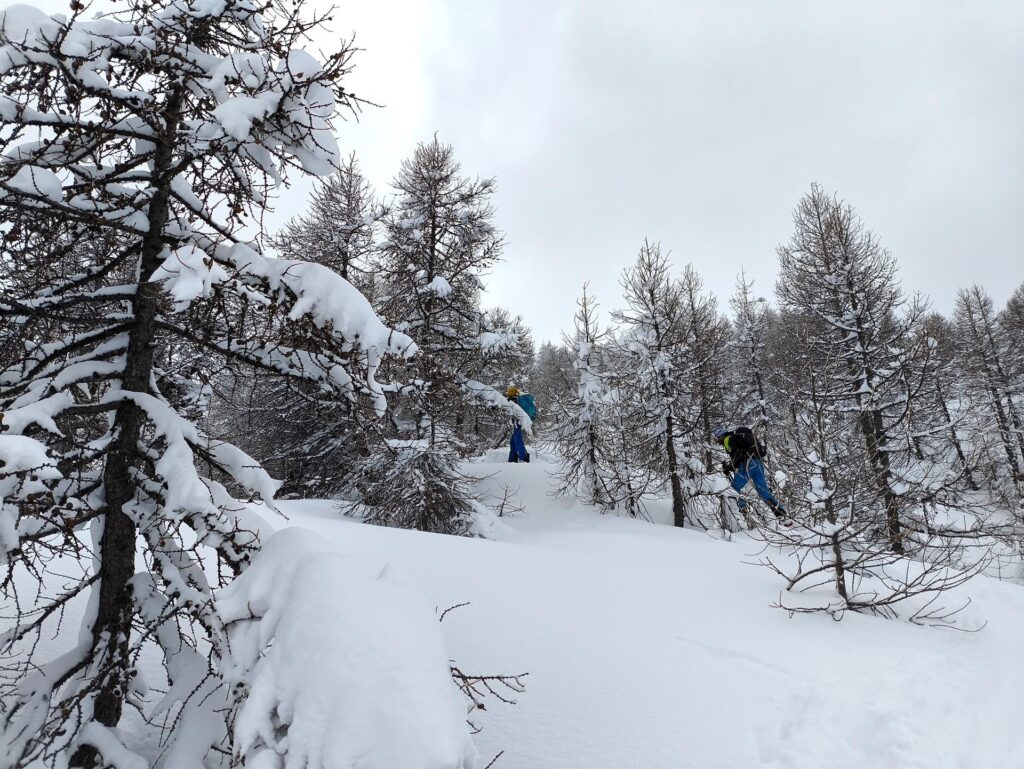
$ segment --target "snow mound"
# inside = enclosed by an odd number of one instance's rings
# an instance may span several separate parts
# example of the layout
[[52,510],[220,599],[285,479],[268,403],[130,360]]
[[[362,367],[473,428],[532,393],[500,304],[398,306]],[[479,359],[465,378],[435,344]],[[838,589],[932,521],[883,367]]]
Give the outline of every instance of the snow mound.
[[368,577],[357,560],[329,550],[316,535],[297,529],[285,529],[272,536],[250,568],[222,594],[218,605],[226,622],[232,623],[232,652],[237,668],[233,674],[237,685],[248,685],[249,692],[234,721],[236,743],[248,766],[270,769],[297,767],[309,769],[471,769],[479,764],[466,721],[466,704],[452,680],[437,615],[417,590],[399,580],[387,566],[376,578]]

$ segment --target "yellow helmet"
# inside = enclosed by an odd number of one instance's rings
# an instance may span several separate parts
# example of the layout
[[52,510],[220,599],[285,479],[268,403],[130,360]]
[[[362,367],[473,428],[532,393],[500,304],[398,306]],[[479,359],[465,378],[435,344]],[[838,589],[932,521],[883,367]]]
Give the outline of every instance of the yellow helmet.
[[507,397],[511,398],[515,398],[519,396],[520,392],[518,388],[514,386],[510,386],[506,392]]

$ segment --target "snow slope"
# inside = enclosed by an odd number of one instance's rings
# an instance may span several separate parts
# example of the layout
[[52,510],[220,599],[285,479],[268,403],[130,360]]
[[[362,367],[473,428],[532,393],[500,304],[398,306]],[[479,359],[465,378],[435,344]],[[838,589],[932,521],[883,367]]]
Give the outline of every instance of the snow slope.
[[[490,493],[514,490],[524,511],[491,527],[495,542],[370,527],[339,518],[328,501],[283,502],[291,524],[311,530],[332,548],[356,555],[370,570],[389,564],[428,595],[440,610],[468,601],[470,605],[450,612],[443,624],[450,654],[467,673],[528,673],[528,690],[515,707],[496,702],[475,720],[485,728],[476,739],[485,762],[504,749],[496,769],[750,769],[754,767],[825,769],[903,768],[998,769],[1024,766],[1024,745],[1017,714],[1024,678],[1019,649],[1024,635],[1024,587],[982,577],[964,588],[974,602],[963,620],[989,623],[981,632],[967,633],[855,615],[836,622],[824,615],[789,615],[769,605],[779,597],[780,582],[768,570],[753,565],[760,544],[744,537],[727,543],[698,532],[596,514],[569,501],[549,498],[551,464],[536,453],[532,464],[507,465],[500,450],[470,467]],[[656,507],[653,518],[664,521],[667,511]]]

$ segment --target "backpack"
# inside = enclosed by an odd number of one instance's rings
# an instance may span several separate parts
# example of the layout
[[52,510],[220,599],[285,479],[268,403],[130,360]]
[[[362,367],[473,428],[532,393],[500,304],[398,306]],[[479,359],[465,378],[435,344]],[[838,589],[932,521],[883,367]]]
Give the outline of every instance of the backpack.
[[760,446],[751,429],[747,427],[736,427],[729,435],[728,450],[731,458],[737,463],[746,461],[747,459],[760,456]]
[[530,418],[532,420],[536,419],[537,411],[533,395],[527,393],[523,393],[517,397],[517,402],[520,407]]

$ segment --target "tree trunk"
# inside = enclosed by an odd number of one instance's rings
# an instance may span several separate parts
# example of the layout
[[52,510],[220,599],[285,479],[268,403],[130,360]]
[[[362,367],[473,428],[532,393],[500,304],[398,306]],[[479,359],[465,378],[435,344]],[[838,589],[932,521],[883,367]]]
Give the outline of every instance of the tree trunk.
[[838,532],[833,532],[830,536],[831,544],[834,560],[834,568],[835,582],[837,593],[847,602],[849,598],[845,580],[845,567],[841,545]]
[[901,554],[905,552],[903,544],[899,516],[898,498],[891,488],[892,476],[889,457],[884,449],[885,435],[881,412],[877,410],[868,410],[861,413],[860,423],[869,459],[873,468],[880,497],[884,501],[886,526],[890,547],[896,553]]
[[970,490],[977,491],[978,487],[973,478],[972,473],[961,444],[951,417],[942,388],[940,377],[936,374],[935,378],[936,392],[939,405],[944,420],[949,426],[951,441],[957,454],[958,460],[963,468],[964,472],[964,476]]
[[[1024,427],[1022,423],[1013,400],[1013,394],[1008,390],[1006,393],[1007,407],[1012,427],[1017,440],[1017,444],[1020,451],[1021,457],[1024,457]],[[1015,480],[1020,480],[1022,476],[1018,468],[1015,472]]]
[[601,508],[604,513],[606,499],[602,492],[598,468],[597,443],[597,434],[592,422],[588,422],[587,431],[587,444],[586,453],[589,464],[589,476],[588,483],[590,487],[590,503]]
[[[112,439],[103,472],[105,515],[99,550],[99,578],[97,612],[92,630],[94,651],[101,665],[93,712],[94,720],[107,727],[116,727],[122,714],[130,667],[129,644],[134,608],[129,582],[135,573],[136,529],[134,522],[123,511],[123,506],[133,500],[136,489],[131,470],[138,461],[138,443],[145,416],[143,410],[132,401],[125,400],[119,405],[115,413]],[[160,264],[164,245],[164,232],[168,219],[171,178],[166,175],[171,165],[182,104],[182,94],[176,89],[168,100],[166,111],[168,117],[163,136],[158,140],[153,167],[154,192],[148,208],[149,229],[141,243],[139,283],[132,301],[133,323],[129,338],[121,387],[125,392],[147,393],[153,369],[156,312],[161,288],[148,280]],[[71,765],[91,769],[97,765],[98,753],[92,746],[82,746],[72,758]]]
[[[1000,358],[999,347],[992,326],[992,322],[987,314],[983,315],[985,333],[997,376],[997,381],[1003,383],[1009,383],[1010,379],[1007,375]],[[1002,391],[1006,401],[1007,411],[1020,452],[1022,458],[1024,458],[1024,430],[1013,399],[1012,390],[1003,387]],[[1019,467],[1014,467],[1014,480],[1021,480]]]
[[670,413],[665,419],[666,437],[666,453],[672,498],[673,521],[675,526],[680,527],[685,526],[688,516],[679,475],[678,459],[674,442],[674,420]]
[[1019,465],[1010,436],[1010,430],[1006,415],[1003,408],[1001,397],[995,384],[990,381],[989,386],[990,396],[996,413],[997,427],[1014,479],[1019,478],[1021,473]]

